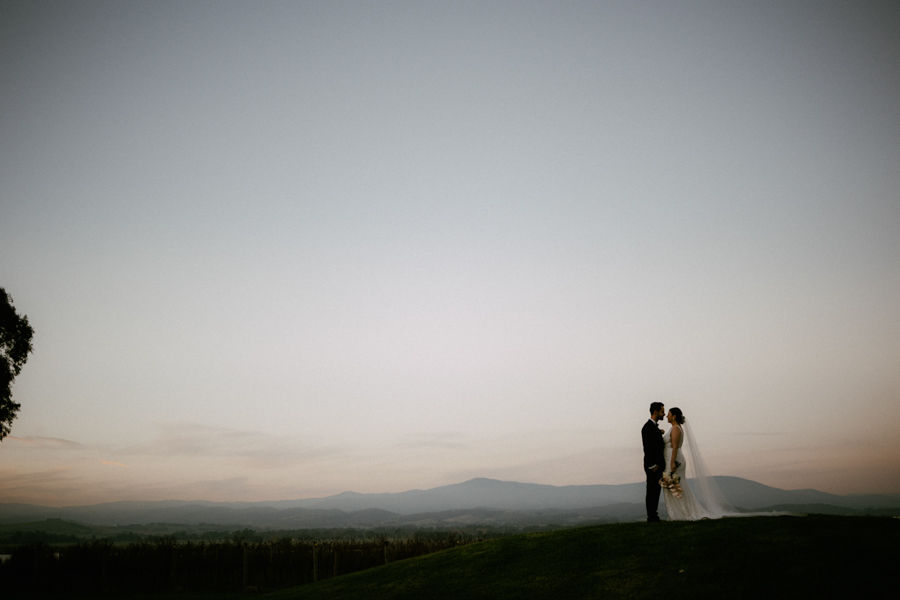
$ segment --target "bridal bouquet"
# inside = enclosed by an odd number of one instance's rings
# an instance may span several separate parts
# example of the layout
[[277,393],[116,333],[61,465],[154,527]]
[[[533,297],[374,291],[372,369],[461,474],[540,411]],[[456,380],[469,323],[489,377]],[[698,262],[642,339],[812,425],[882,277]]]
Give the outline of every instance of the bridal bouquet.
[[673,473],[668,472],[664,472],[660,481],[660,485],[664,488],[669,490],[676,498],[680,499],[682,496],[683,490],[680,484],[681,477]]

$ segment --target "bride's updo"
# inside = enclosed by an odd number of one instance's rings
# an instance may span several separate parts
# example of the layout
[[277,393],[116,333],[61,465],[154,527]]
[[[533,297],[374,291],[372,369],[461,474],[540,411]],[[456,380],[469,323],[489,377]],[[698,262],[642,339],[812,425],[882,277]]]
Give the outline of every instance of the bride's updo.
[[674,407],[669,410],[674,416],[677,423],[680,424],[684,424],[685,418],[680,408]]

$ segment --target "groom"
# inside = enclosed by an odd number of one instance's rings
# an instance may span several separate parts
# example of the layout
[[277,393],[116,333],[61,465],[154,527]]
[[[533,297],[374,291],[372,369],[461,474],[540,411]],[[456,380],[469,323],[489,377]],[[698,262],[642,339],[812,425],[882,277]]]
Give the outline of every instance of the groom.
[[656,423],[663,418],[665,411],[664,403],[654,402],[650,406],[650,418],[642,429],[642,437],[644,456],[644,468],[647,478],[646,499],[647,521],[651,523],[661,521],[657,513],[661,488],[659,483],[664,470],[664,444],[661,430]]

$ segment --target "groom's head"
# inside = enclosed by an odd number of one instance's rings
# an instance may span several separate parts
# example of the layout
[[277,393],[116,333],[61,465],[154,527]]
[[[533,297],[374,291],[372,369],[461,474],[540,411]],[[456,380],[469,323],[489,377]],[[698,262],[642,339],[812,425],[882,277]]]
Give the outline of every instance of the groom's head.
[[661,420],[665,414],[664,404],[660,402],[653,402],[650,406],[650,412],[652,420],[657,421]]

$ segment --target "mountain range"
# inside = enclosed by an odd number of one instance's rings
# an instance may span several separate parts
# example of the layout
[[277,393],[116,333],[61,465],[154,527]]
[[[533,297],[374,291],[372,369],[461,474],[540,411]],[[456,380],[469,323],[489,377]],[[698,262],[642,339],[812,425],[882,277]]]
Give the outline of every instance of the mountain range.
[[[155,523],[186,524],[216,524],[264,529],[288,529],[342,527],[370,527],[391,525],[448,526],[455,524],[575,524],[594,521],[632,521],[644,518],[643,500],[645,484],[552,486],[477,478],[460,483],[423,490],[369,494],[348,492],[321,498],[255,502],[165,501],[124,501],[81,506],[51,507],[26,504],[0,504],[0,524],[32,522],[43,519],[59,519],[92,525],[122,526]],[[796,512],[822,512],[854,514],[900,508],[900,494],[837,495],[810,489],[784,490],[741,478],[720,476],[715,478],[727,499],[739,509],[758,511],[785,510]]]

